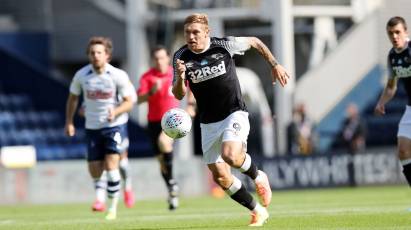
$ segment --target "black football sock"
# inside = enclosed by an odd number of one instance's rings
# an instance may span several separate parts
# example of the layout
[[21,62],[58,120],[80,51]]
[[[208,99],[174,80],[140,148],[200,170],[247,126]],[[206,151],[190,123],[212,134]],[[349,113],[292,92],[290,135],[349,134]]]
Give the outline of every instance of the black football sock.
[[255,209],[257,203],[251,194],[247,191],[238,178],[234,177],[234,180],[232,185],[226,190],[225,190],[228,195],[234,200],[251,211]]
[[245,174],[251,178],[253,180],[255,180],[258,175],[258,169],[256,165],[252,162],[250,155],[246,153],[245,156],[246,154],[244,161],[239,170],[244,174]]
[[410,187],[411,185],[411,162],[407,163],[409,164],[404,164],[403,167],[403,173]]
[[173,176],[172,169],[173,153],[171,152],[169,153],[163,153],[161,158],[162,160],[162,164],[165,170],[162,170],[161,173],[164,180],[167,185],[167,188],[176,183],[175,182]]

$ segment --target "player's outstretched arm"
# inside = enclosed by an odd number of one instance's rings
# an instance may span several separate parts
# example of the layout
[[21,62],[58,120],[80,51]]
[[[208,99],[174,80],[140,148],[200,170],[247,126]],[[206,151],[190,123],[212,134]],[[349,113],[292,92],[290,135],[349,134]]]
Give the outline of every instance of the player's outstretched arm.
[[175,74],[174,78],[175,78],[173,85],[172,92],[177,99],[180,100],[186,95],[187,89],[187,88],[184,81],[185,81],[185,75],[186,67],[184,63],[184,61],[177,59],[176,60],[174,64],[175,68]]
[[77,107],[78,101],[78,96],[74,94],[70,93],[66,104],[66,114],[65,131],[66,135],[70,136],[74,136],[75,134],[75,129],[73,121],[74,115]]
[[397,84],[398,80],[396,77],[393,77],[388,80],[383,92],[380,97],[374,110],[374,112],[376,115],[380,115],[380,116],[385,114],[385,104],[389,102],[394,96],[396,92],[397,88]]
[[283,66],[281,66],[268,48],[261,40],[256,37],[248,37],[248,40],[251,46],[251,47],[255,48],[264,59],[269,63],[271,67],[271,71],[273,78],[272,80],[274,85],[276,80],[278,80],[283,87],[287,84],[287,82],[290,77],[289,75]]

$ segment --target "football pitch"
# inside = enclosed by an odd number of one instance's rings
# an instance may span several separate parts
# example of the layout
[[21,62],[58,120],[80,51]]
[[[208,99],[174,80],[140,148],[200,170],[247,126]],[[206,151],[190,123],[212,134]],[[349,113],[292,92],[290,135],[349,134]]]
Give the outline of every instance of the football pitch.
[[[191,229],[250,229],[247,225],[250,218],[247,210],[241,207],[228,198],[197,197],[199,198],[182,198],[179,209],[173,212],[168,212],[165,200],[150,200],[138,201],[133,209],[127,209],[120,204],[117,221],[106,221],[103,213],[91,213],[89,204],[30,205],[0,206],[0,229],[73,229],[77,230],[86,229]],[[411,213],[406,210],[411,207],[411,189],[405,186],[398,186],[350,188],[279,191],[273,192],[273,199],[269,208],[270,216],[269,222],[262,229],[277,229],[281,230],[308,229],[329,229],[348,230],[356,229],[367,230],[411,229]]]

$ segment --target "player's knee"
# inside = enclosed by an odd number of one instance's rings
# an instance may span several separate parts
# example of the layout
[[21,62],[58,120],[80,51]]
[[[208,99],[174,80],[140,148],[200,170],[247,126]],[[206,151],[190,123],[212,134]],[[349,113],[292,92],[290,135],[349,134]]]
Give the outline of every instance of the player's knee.
[[164,135],[160,135],[157,143],[158,147],[161,152],[169,152],[173,151],[173,143],[172,139],[171,139]]
[[215,182],[216,183],[221,187],[224,189],[226,189],[231,185],[231,181],[230,177],[229,177],[226,175],[215,175],[213,178]]
[[238,164],[241,164],[240,159],[239,159],[241,154],[236,152],[232,150],[225,150],[227,151],[223,151],[221,155],[224,161],[231,166],[238,166]]
[[104,169],[104,167],[102,163],[100,162],[91,162],[93,163],[89,163],[88,167],[90,175],[91,175],[91,177],[95,178],[99,178],[101,175]]
[[401,160],[403,160],[411,158],[411,153],[410,149],[405,146],[401,145],[400,145],[398,149],[398,153],[400,161]]
[[119,168],[120,156],[119,154],[108,154],[110,155],[106,155],[104,165],[105,163],[105,169],[108,170],[113,170]]
[[233,155],[234,154],[227,153],[226,154],[222,154],[222,157],[225,162],[231,166],[235,163],[235,159]]
[[166,143],[159,141],[158,146],[160,151],[163,152],[170,152],[174,149],[173,148],[172,144],[168,143]]
[[243,157],[242,145],[241,143],[233,142],[223,142],[223,144],[221,150],[221,156],[225,162],[231,166],[236,167],[242,166],[241,165],[243,161]]

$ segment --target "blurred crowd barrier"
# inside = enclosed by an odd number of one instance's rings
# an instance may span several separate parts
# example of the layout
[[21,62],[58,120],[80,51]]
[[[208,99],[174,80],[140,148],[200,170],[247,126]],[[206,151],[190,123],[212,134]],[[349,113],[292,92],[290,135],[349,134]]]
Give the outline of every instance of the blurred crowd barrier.
[[[290,156],[270,158],[253,158],[262,170],[266,172],[269,178],[271,186],[273,190],[286,189],[297,189],[331,187],[362,186],[365,185],[380,185],[397,184],[406,183],[401,172],[402,168],[397,158],[394,147],[391,149],[387,149],[375,151],[367,151],[353,155],[348,153],[334,153],[304,156]],[[238,174],[239,177],[247,181],[247,187],[251,189],[255,187],[250,180],[242,175]]]
[[[353,155],[347,153],[301,156],[291,156],[268,158],[254,156],[253,160],[267,173],[273,190],[360,186],[369,185],[383,185],[404,183],[404,179],[401,173],[401,167],[393,149],[386,149],[377,151],[360,153]],[[27,203],[54,203],[87,202],[93,201],[94,193],[91,179],[88,174],[86,162],[81,160],[72,161],[55,161],[39,162],[31,169],[8,169],[0,167],[0,204]],[[212,194],[215,185],[210,178],[208,171],[199,157],[194,157],[186,160],[176,159],[175,173],[181,189],[181,196],[186,197]],[[152,158],[144,159],[130,159],[130,166],[134,188],[137,200],[167,197],[166,189],[161,181],[161,176],[158,170],[158,162]],[[252,182],[237,170],[233,170],[236,175],[243,180],[250,190],[254,189]]]
[[[87,171],[87,165],[85,160],[70,160],[66,161],[54,161],[38,162],[33,168],[27,169],[6,169],[0,165],[0,204],[31,203],[58,203],[87,202],[91,203],[94,199],[94,188],[92,180]],[[153,158],[145,158],[137,160],[129,159],[133,188],[137,200],[167,197],[167,190],[163,182],[160,174],[157,160]],[[195,196],[207,194],[210,189],[207,178],[207,171],[206,167],[199,158],[193,158],[188,161],[176,160],[175,174],[180,186],[182,196]]]

